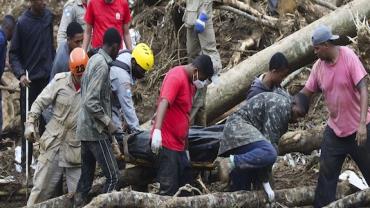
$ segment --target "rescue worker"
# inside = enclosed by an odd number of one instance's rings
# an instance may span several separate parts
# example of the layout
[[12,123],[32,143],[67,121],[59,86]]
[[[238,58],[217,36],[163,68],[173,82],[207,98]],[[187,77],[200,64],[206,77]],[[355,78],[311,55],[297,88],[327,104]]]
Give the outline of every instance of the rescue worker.
[[119,32],[124,44],[128,50],[132,50],[132,44],[131,37],[129,31],[129,27],[131,19],[131,12],[127,0],[90,0],[87,7],[86,11],[85,16],[86,27],[84,35],[83,47],[86,51],[91,41],[91,49],[102,47],[103,43],[103,36],[105,32],[108,28],[115,28]]
[[312,37],[312,43],[314,48],[314,52],[319,58],[315,63],[312,69],[309,77],[304,87],[301,92],[311,98],[315,93],[320,92],[322,93],[329,112],[329,118],[323,136],[321,147],[319,176],[315,194],[314,207],[322,207],[327,205],[335,200],[337,183],[344,160],[349,154],[357,165],[368,185],[370,182],[370,110],[368,106],[368,92],[367,73],[359,58],[352,49],[345,46],[336,46],[334,42],[339,36],[333,35],[331,29],[325,25],[321,25],[314,29]]
[[74,48],[80,47],[82,46],[83,36],[83,29],[81,25],[79,23],[75,22],[71,22],[68,26],[66,31],[67,35],[67,39],[60,44],[57,50],[55,58],[53,62],[52,69],[50,76],[50,80],[54,79],[55,74],[62,72],[67,72],[69,69],[69,65],[68,65],[70,53]]
[[[18,19],[11,42],[9,52],[9,61],[14,74],[20,82],[21,91],[20,94],[21,121],[22,129],[24,129],[23,125],[26,120],[26,86],[28,89],[28,98],[29,108],[37,97],[49,82],[49,77],[51,70],[52,63],[54,58],[55,52],[53,44],[53,15],[51,11],[47,9],[44,0],[30,0],[30,8],[25,11]],[[26,139],[21,137],[22,147],[22,169],[26,171]],[[33,145],[28,145],[28,157],[32,158],[33,149]],[[40,132],[44,131],[44,127],[45,123],[43,119],[40,119]],[[29,166],[32,160],[30,159],[28,160]],[[28,78],[26,75],[26,70],[28,73]]]
[[[244,106],[227,119],[223,132],[224,138],[220,142],[219,156],[226,157],[219,162],[220,177],[221,181],[228,182],[231,176],[231,191],[244,190],[250,190],[251,179],[255,176],[250,173],[260,169],[259,174],[267,174],[271,165],[276,161],[277,156],[277,152],[274,147],[280,138],[288,129],[288,122],[296,122],[297,118],[305,115],[308,110],[308,98],[302,94],[298,94],[293,98],[284,94],[269,92],[265,92],[259,94],[248,100]],[[267,179],[266,181],[261,181],[264,189],[271,201],[274,200],[274,193]]]
[[140,131],[139,121],[136,114],[134,104],[132,98],[132,94],[131,89],[135,82],[135,80],[144,78],[146,72],[150,71],[153,67],[154,63],[154,56],[152,51],[149,46],[143,43],[141,43],[136,46],[132,52],[125,50],[120,53],[116,59],[111,64],[110,73],[110,77],[113,95],[112,100],[112,112],[113,110],[112,118],[118,129],[116,136],[117,141],[122,141],[122,135],[124,132],[121,111],[125,122],[128,126],[129,133],[132,133]]
[[[87,53],[81,48],[76,48],[71,52],[69,64],[70,68],[70,72],[59,73],[54,78],[40,94],[36,99],[33,104],[27,118],[24,136],[28,141],[33,142],[38,141],[40,145],[40,154],[38,158],[37,166],[33,181],[33,187],[26,206],[29,206],[44,201],[52,197],[59,181],[65,176],[69,193],[75,192],[81,172],[81,155],[80,142],[76,136],[77,117],[80,110],[80,102],[81,98],[80,87],[80,80],[88,61]],[[46,126],[46,130],[39,139],[37,128],[41,113],[50,105],[53,105],[52,112],[52,117]]]
[[64,7],[63,12],[58,29],[57,36],[57,43],[58,49],[62,43],[67,40],[68,35],[67,34],[67,28],[70,23],[75,22],[76,22],[81,25],[84,30],[86,27],[84,17],[87,5],[88,0],[69,0],[65,3]]
[[[8,43],[11,40],[16,22],[13,16],[10,15],[6,15],[3,19],[1,24],[0,33],[0,81],[3,74],[6,64],[7,49]],[[0,105],[0,138],[1,140],[2,127],[3,121],[2,108]],[[0,94],[0,103],[2,99],[1,93]]]
[[111,136],[115,134],[118,130],[111,118],[112,114],[111,103],[111,84],[109,76],[109,67],[111,62],[117,57],[122,41],[121,37],[118,31],[113,28],[109,28],[105,33],[103,39],[103,47],[98,52],[90,58],[86,72],[83,77],[81,86],[82,100],[82,104],[77,123],[77,136],[81,141],[82,177],[80,178],[75,196],[75,206],[79,207],[85,204],[87,199],[87,195],[91,188],[94,177],[95,170],[97,162],[101,168],[106,179],[103,189],[103,193],[107,193],[115,190],[118,182],[118,166],[114,156],[111,144]]
[[160,91],[160,95],[151,137],[151,147],[154,154],[159,154],[159,169],[157,175],[160,185],[160,189],[159,194],[164,195],[174,195],[179,188],[187,182],[187,174],[190,168],[189,155],[186,151],[187,136],[189,129],[189,116],[192,105],[192,99],[195,89],[193,88],[202,89],[204,80],[209,79],[213,76],[214,71],[211,59],[208,55],[200,55],[189,65],[175,67],[168,72],[165,77]]
[[[214,78],[217,77],[217,72],[222,69],[222,65],[220,56],[216,46],[215,32],[214,31],[212,17],[212,0],[186,0],[186,7],[183,19],[185,26],[187,29],[186,42],[187,52],[189,59],[189,63],[200,54],[204,54],[210,56],[213,63],[213,67],[215,71]],[[193,100],[193,104],[190,116],[191,123],[202,126],[206,126],[206,112],[205,105],[207,86],[211,81],[207,81],[202,89],[198,89]]]
[[269,71],[260,75],[260,76],[256,77],[247,93],[247,100],[260,93],[265,92],[284,91],[281,86],[281,83],[286,76],[287,76],[289,72],[289,68],[288,61],[284,55],[284,54],[278,52],[273,55],[270,60],[269,65]]

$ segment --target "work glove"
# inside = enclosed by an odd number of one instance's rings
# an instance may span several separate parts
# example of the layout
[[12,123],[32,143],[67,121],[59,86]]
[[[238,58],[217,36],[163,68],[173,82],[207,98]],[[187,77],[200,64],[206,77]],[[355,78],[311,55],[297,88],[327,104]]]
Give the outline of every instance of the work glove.
[[39,137],[40,137],[38,132],[35,127],[34,123],[28,122],[25,123],[25,128],[24,137],[29,141],[32,143],[39,139]]
[[266,193],[268,197],[269,201],[269,202],[273,202],[275,199],[275,194],[271,187],[269,182],[264,182],[263,185],[264,190]]
[[110,121],[108,125],[108,132],[111,136],[112,135],[118,131],[118,129],[114,123],[112,122],[114,121]]
[[162,139],[161,130],[157,129],[154,129],[152,136],[151,147],[151,149],[154,154],[158,154],[160,149],[162,146]]
[[190,161],[191,161],[189,150],[187,150],[185,151],[187,159]]
[[208,22],[208,17],[205,11],[201,11],[199,15],[197,20],[196,21],[194,26],[195,30],[197,33],[201,33],[204,32],[206,24],[207,20]]

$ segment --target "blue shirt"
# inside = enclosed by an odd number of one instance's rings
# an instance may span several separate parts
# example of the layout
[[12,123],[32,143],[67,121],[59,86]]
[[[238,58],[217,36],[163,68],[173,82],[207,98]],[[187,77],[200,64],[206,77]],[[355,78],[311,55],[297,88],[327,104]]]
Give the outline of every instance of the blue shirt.
[[6,58],[7,46],[7,41],[5,33],[1,28],[0,31],[0,79],[4,71]]

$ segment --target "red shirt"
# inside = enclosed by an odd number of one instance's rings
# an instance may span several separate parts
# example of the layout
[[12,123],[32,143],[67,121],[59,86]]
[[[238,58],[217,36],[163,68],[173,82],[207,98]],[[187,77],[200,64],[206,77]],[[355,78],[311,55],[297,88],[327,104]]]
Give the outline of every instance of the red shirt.
[[184,66],[177,66],[170,70],[166,75],[161,87],[160,96],[159,100],[164,99],[168,100],[169,106],[165,115],[163,122],[161,131],[162,133],[162,145],[168,149],[176,151],[184,151],[185,147],[185,141],[186,141],[189,129],[189,119],[190,113],[192,106],[192,98],[194,94],[195,90],[188,77]]
[[109,28],[113,27],[118,30],[122,37],[123,35],[123,25],[129,23],[131,19],[130,11],[129,6],[127,0],[115,0],[111,3],[107,3],[103,0],[90,0],[87,7],[85,15],[85,20],[87,24],[92,25],[93,30],[92,39],[92,47],[94,48],[101,47],[103,42],[103,38],[105,31]]

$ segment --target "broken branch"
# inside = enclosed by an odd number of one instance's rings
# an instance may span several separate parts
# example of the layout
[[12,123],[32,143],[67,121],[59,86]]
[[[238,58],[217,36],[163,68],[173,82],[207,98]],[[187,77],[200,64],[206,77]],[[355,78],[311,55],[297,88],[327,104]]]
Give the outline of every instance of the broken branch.
[[276,23],[268,21],[268,20],[256,17],[240,10],[230,6],[226,6],[222,5],[223,6],[216,7],[223,10],[229,11],[242,16],[245,17],[250,20],[258,23],[265,26],[272,28],[277,28]]

